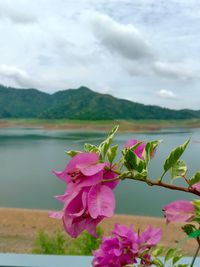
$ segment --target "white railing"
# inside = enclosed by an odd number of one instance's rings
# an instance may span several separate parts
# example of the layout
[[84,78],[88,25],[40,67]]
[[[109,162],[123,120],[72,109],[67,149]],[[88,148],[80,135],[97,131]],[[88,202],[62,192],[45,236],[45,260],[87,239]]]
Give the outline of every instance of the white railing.
[[[86,256],[66,256],[44,255],[34,255],[20,254],[0,253],[0,266],[3,267],[91,267],[92,265],[91,266],[92,257]],[[193,258],[189,258],[185,257],[179,262],[183,264],[190,263],[192,259]],[[200,258],[197,258],[194,267],[200,267]],[[172,265],[168,264],[170,265],[165,265],[170,267]]]
[[19,267],[87,267],[91,266],[92,257],[82,256],[64,256],[44,255],[36,255],[18,254],[2,253],[4,254],[0,254],[0,266]]

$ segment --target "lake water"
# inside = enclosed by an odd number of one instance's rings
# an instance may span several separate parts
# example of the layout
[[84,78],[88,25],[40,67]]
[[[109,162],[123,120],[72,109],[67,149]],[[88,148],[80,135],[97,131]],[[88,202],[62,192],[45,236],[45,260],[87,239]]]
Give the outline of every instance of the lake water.
[[[64,152],[66,150],[81,150],[85,142],[89,142],[95,144],[99,144],[105,137],[107,133],[99,132],[89,132],[54,130],[48,131],[41,129],[0,129],[0,206],[5,207],[35,208],[38,209],[61,209],[61,204],[56,201],[52,196],[64,193],[65,189],[65,185],[52,174],[52,170],[62,170],[65,166],[69,159]],[[117,201],[116,208],[116,213],[120,213],[158,216],[162,216],[162,207],[166,204],[177,199],[193,199],[194,196],[182,192],[172,191],[156,187],[150,187],[145,184],[135,181],[125,180],[119,184],[115,191]],[[189,169],[189,176],[200,169],[200,129],[164,129],[156,132],[134,133],[119,133],[115,136],[114,143],[118,143],[122,147],[127,140],[134,138],[141,140],[149,140],[162,139],[163,141],[159,147],[155,157],[152,161],[150,171],[150,177],[155,178],[161,174],[163,162],[173,148],[181,144],[191,136],[191,142],[183,158],[188,163]]]

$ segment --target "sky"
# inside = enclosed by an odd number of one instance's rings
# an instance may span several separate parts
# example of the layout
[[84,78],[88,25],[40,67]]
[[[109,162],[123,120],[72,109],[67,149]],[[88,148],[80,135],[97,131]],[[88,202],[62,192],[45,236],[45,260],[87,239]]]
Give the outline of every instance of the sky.
[[86,86],[95,91],[136,102],[178,109],[187,108],[200,109],[200,0],[77,0],[0,0],[0,84],[20,88],[36,88],[48,93],[52,93],[61,90]]

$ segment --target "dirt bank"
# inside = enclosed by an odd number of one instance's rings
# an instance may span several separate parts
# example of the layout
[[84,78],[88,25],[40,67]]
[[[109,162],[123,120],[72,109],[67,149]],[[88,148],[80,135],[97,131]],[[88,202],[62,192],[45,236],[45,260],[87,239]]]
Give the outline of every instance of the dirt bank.
[[[62,223],[63,222],[48,218],[47,211],[39,210],[16,209],[10,208],[0,208],[0,252],[31,253],[32,249],[33,241],[38,230],[43,229],[49,233],[53,233],[57,229],[63,230]],[[135,229],[144,229],[148,224],[152,224],[155,227],[160,227],[163,229],[163,233],[162,244],[166,246],[175,246],[176,242],[184,238],[185,234],[181,230],[181,224],[172,224],[167,226],[164,219],[160,218],[146,217],[139,216],[121,215],[115,215],[115,216],[102,222],[101,226],[107,235],[111,229],[116,222],[122,223],[128,225],[133,224]],[[191,255],[193,254],[196,247],[196,243],[192,240],[188,240],[184,246],[184,250]]]

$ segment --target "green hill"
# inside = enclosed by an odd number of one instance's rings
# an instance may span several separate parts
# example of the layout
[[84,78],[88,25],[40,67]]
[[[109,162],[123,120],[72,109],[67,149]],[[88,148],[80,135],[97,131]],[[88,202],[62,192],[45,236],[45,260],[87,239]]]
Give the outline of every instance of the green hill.
[[93,91],[85,87],[81,87],[77,89],[70,89],[62,91],[59,91],[51,95],[35,89],[17,89],[9,87],[0,86],[0,118],[38,118],[59,119],[63,118],[68,119],[85,119],[89,120],[120,119],[187,119],[200,118],[200,111],[195,111],[186,109],[184,110],[173,110],[152,105],[145,105],[133,102],[127,100],[119,99],[107,94],[101,94]]
[[49,101],[51,98],[51,96],[35,89],[16,89],[8,87],[0,86],[0,118],[31,118],[38,117],[43,111],[44,110],[48,108]]

